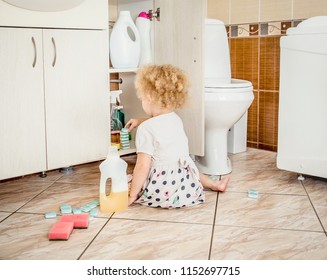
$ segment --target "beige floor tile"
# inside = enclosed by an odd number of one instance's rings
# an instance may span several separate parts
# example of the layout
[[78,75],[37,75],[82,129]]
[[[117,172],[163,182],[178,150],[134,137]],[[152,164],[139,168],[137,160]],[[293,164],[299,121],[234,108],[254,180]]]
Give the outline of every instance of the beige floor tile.
[[100,174],[100,172],[99,165],[100,165],[102,161],[98,161],[96,162],[95,162],[79,165],[73,167],[73,173],[89,173]]
[[17,180],[1,184],[0,185],[0,211],[15,211],[21,207],[40,193],[50,186],[54,182],[29,182],[22,180]]
[[260,150],[252,148],[247,148],[247,152],[235,154],[230,154],[228,155],[231,161],[233,171],[238,172],[236,171],[252,169],[258,170],[267,169],[271,170],[273,169],[277,169],[276,165],[276,161],[277,155],[275,152]]
[[12,213],[6,212],[0,212],[0,222],[10,215]]
[[212,227],[208,225],[200,225],[177,223],[127,220],[119,219],[111,219],[87,250],[83,255],[81,259],[103,259],[140,260],[149,259],[153,260],[164,259],[174,260],[181,259],[207,259],[208,257]]
[[55,219],[45,219],[42,215],[15,213],[0,224],[0,259],[43,260],[47,260],[56,259],[60,260],[77,259],[91,241],[107,220],[100,218],[96,218],[90,221],[89,227],[86,229],[74,229],[69,239],[65,241],[52,241],[48,240],[48,233],[51,227],[55,223]]
[[246,193],[236,193],[226,192],[219,195],[216,221],[216,225],[225,225],[251,227],[258,227],[282,229],[307,230],[314,231],[323,231],[310,202],[306,196],[285,195],[265,194],[259,194],[257,199],[248,198]]
[[99,186],[100,182],[100,172],[72,172],[74,173],[67,174],[63,174],[63,176],[58,179],[57,182],[72,183],[90,184],[94,184]]
[[20,180],[23,181],[30,181],[47,182],[52,182],[57,180],[64,175],[58,171],[60,170],[57,169],[55,170],[53,170],[45,172],[46,176],[47,177],[40,177],[41,172],[22,177],[21,178]]
[[[83,184],[62,183],[56,182],[50,187],[48,189],[21,208],[19,212],[32,213],[38,213],[43,214],[47,212],[54,211],[60,214],[60,206],[63,204],[69,204],[75,208],[83,206],[99,198],[99,185]],[[109,216],[107,215],[102,215],[99,211],[99,216]]]
[[325,179],[313,177],[307,177],[303,182],[305,188],[309,195],[310,199],[325,230],[327,233],[327,180]]
[[113,217],[118,218],[123,218],[145,220],[161,221],[180,222],[196,223],[205,224],[213,224],[217,196],[217,192],[207,191],[205,193],[206,199],[206,203],[190,207],[178,209],[165,209],[153,208],[135,204],[129,207],[128,210],[120,213],[115,213]]
[[[98,161],[100,162],[96,162],[75,166],[73,167],[73,171],[72,173],[64,174],[56,181],[60,182],[70,182],[88,184],[100,184],[100,180],[101,174],[99,167],[102,161]],[[127,173],[128,174],[132,173],[135,163],[135,159],[131,156],[128,157],[124,159],[128,164]]]
[[246,192],[250,189],[254,189],[262,193],[286,194],[303,195],[307,195],[301,182],[297,179],[297,175],[294,173],[285,171],[277,170],[270,170],[268,169],[263,172],[259,172],[256,170],[245,170],[238,172],[233,171],[230,175],[230,180],[229,185],[227,191],[239,191]]
[[269,229],[236,227],[216,226],[215,229],[211,254],[211,259],[230,260],[284,260],[288,259],[299,260],[308,260],[327,259],[327,239],[324,233]]
[[317,196],[323,196],[327,197],[327,179],[320,178],[316,177],[305,177],[305,179],[303,182],[303,184],[305,188],[309,195],[310,196],[314,195]]

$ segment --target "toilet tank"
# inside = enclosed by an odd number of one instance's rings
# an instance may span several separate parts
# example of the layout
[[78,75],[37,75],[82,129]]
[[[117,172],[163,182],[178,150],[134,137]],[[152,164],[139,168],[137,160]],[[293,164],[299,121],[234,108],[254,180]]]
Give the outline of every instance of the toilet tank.
[[205,22],[205,86],[212,85],[212,83],[225,84],[231,82],[231,76],[230,57],[228,41],[226,29],[224,24],[222,21],[213,19],[206,19]]

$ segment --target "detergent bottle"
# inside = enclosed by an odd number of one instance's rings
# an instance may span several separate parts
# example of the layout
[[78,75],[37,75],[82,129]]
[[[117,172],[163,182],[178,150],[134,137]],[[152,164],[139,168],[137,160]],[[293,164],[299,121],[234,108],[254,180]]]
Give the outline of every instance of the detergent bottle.
[[139,32],[140,38],[140,43],[141,47],[140,58],[139,66],[140,66],[151,63],[152,61],[151,40],[150,31],[151,33],[151,23],[149,18],[146,12],[141,12],[136,19],[136,26]]
[[[127,163],[121,159],[118,153],[117,147],[113,146],[109,148],[109,152],[107,158],[101,163],[99,167],[101,172],[100,183],[100,208],[101,212],[105,213],[109,213],[122,211],[128,209],[128,192],[127,167]],[[106,185],[107,179],[111,179],[111,190],[109,195],[107,197],[106,190]]]
[[139,63],[140,53],[140,38],[138,30],[135,24],[130,15],[130,11],[120,11],[118,18],[112,29],[110,37],[109,46],[110,44],[109,50],[110,58],[113,68],[132,68],[137,67]]

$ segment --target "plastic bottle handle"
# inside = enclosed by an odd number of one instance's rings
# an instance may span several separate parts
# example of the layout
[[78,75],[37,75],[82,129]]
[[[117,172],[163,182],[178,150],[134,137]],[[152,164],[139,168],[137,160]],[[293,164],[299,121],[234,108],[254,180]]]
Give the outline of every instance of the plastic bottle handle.
[[[135,25],[129,22],[127,22],[126,21],[125,26],[127,33],[127,38],[130,39],[131,42],[134,43],[138,43],[136,42],[140,40],[139,36],[138,31]],[[128,27],[131,27],[129,28],[133,31],[135,38],[135,40],[132,40],[128,33]]]
[[106,185],[107,179],[110,177],[101,176],[100,179],[100,193],[104,193],[105,195],[106,191]]

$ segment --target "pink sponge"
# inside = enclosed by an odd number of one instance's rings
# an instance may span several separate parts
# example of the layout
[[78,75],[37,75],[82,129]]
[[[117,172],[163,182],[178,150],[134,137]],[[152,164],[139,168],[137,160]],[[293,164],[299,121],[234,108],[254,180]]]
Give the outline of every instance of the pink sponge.
[[87,228],[89,223],[89,215],[87,214],[69,214],[67,215],[63,215],[60,220],[60,222],[73,222],[74,226],[74,228]]
[[69,237],[74,227],[74,223],[72,222],[56,222],[51,228],[48,235],[49,240],[68,240]]

